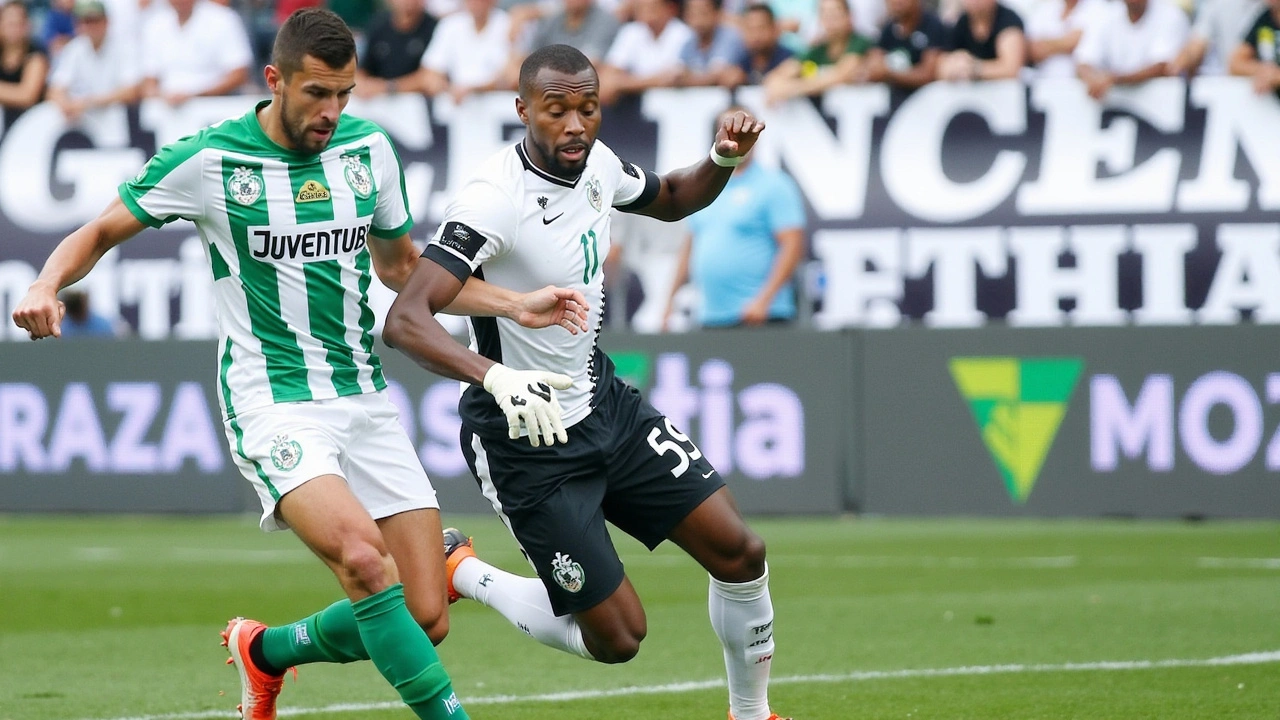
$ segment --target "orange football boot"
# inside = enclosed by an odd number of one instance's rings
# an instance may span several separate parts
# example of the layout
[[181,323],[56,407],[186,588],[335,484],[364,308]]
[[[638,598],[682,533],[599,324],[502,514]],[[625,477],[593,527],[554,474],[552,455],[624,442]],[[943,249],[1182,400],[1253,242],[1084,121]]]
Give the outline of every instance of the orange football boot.
[[282,689],[284,675],[270,675],[253,664],[249,651],[252,640],[266,629],[265,625],[257,621],[237,617],[230,620],[226,629],[221,632],[222,645],[228,648],[231,656],[226,663],[235,665],[239,673],[242,691],[241,702],[237,707],[243,720],[275,720],[277,716],[276,701]]

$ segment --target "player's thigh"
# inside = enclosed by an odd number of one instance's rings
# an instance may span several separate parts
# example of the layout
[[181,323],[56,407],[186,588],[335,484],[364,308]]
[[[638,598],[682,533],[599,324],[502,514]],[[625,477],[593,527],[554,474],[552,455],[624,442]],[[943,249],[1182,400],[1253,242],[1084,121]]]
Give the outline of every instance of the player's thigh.
[[232,456],[239,470],[255,489],[263,509],[259,526],[266,531],[282,530],[289,527],[277,511],[282,499],[304,484],[315,478],[328,475],[345,476],[341,461],[343,440],[340,429],[346,419],[340,409],[315,403],[291,403],[273,406],[237,416],[226,421],[225,428]]
[[637,390],[620,384],[612,394],[614,406],[612,435],[615,439],[608,456],[609,489],[604,502],[606,517],[612,523],[652,549],[669,537],[673,529],[724,486],[723,480],[689,437],[640,397]]
[[[313,478],[293,489],[283,497],[278,507],[278,515],[310,549],[335,571],[345,588],[351,582],[358,584],[388,585],[396,581],[394,567],[379,570],[366,565],[382,564],[388,552],[377,525],[349,488],[345,479],[337,475],[328,474]],[[383,587],[372,587],[374,593]]]
[[578,443],[571,432],[569,444],[532,448],[525,439],[479,438],[464,431],[469,463],[484,493],[489,497],[547,589],[554,612],[558,615],[583,612],[609,599],[623,582],[623,567],[608,532],[601,504],[606,489],[602,465],[579,430]]
[[421,624],[430,628],[443,621],[447,602],[441,525],[436,494],[412,444],[399,421],[395,408],[382,393],[360,396],[355,402],[364,414],[343,457],[343,465],[352,491],[380,527],[387,546],[396,564],[410,611]]
[[376,520],[387,547],[395,562],[405,593],[406,603],[415,620],[425,628],[434,641],[439,642],[448,632],[446,576],[442,539],[443,532],[439,511],[433,508],[408,511]]
[[705,500],[682,520],[671,532],[669,538],[698,562],[716,579],[726,582],[748,582],[761,576],[765,570],[765,548],[763,540],[748,527],[727,487],[722,487]]

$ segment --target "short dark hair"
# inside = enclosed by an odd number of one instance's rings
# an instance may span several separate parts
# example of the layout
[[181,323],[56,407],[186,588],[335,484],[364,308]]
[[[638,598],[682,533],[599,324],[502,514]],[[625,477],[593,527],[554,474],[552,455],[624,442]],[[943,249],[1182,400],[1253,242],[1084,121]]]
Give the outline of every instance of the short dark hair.
[[304,57],[309,55],[325,63],[328,67],[336,69],[345,67],[356,55],[355,43],[350,29],[338,15],[326,9],[315,7],[308,7],[293,12],[280,27],[273,46],[272,62],[286,78],[301,68]]
[[771,23],[776,23],[776,15],[771,7],[765,3],[754,3],[749,5],[744,9],[743,13],[744,17],[748,13],[761,13],[767,16]]
[[544,68],[571,75],[575,75],[589,69],[594,73],[595,69],[590,60],[580,50],[568,45],[558,44],[541,47],[531,53],[521,65],[519,76],[519,94],[527,99],[532,91],[538,75]]

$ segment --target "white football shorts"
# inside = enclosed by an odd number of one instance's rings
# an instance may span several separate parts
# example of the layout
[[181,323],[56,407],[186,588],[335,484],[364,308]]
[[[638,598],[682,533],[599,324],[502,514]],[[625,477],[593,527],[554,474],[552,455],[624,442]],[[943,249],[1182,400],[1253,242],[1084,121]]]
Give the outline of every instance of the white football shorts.
[[263,509],[260,526],[264,531],[287,530],[287,524],[274,512],[281,497],[310,480],[327,474],[344,477],[350,489],[375,520],[411,510],[439,507],[436,494],[403,427],[399,423],[396,407],[388,400],[384,391],[330,399],[277,404],[253,410],[224,423],[232,456],[241,472],[255,488]]

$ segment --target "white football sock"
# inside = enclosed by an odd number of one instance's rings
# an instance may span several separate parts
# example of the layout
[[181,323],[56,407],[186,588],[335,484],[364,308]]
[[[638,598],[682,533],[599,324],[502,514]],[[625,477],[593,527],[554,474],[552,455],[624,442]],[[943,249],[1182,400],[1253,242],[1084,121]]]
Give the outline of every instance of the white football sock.
[[774,652],[773,627],[774,614],[768,587],[768,566],[761,578],[745,583],[726,583],[710,578],[709,611],[712,626],[723,645],[730,700],[730,711],[735,720],[765,720],[769,717],[768,686],[772,657]]
[[459,593],[497,611],[520,630],[545,645],[590,660],[594,659],[585,646],[580,628],[572,615],[557,617],[553,612],[546,589],[540,579],[518,576],[499,569],[475,557],[462,560],[455,571],[453,579],[454,589]]

